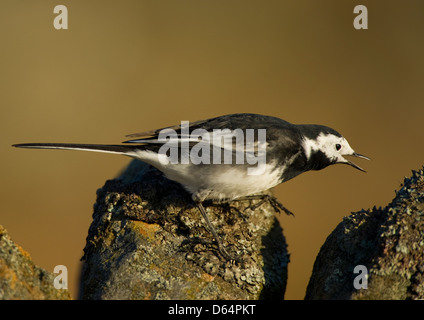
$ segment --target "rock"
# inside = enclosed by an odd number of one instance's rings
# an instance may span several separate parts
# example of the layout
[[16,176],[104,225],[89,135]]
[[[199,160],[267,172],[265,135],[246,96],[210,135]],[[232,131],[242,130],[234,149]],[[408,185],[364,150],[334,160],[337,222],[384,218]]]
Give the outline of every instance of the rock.
[[[370,210],[362,210],[344,218],[327,239],[318,254],[308,286],[305,299],[424,299],[424,170],[413,171],[411,178],[405,178],[403,185],[391,203],[384,208],[374,208]],[[355,277],[360,276],[362,272],[354,273],[354,267],[361,264],[368,269],[368,289],[355,289],[353,285]]]
[[6,300],[17,299],[21,300],[38,299],[47,299],[51,300],[64,299],[70,299],[70,295],[67,289],[55,289],[53,283],[55,275],[35,265],[31,259],[30,255],[18,245],[14,243],[8,234],[5,228],[0,225],[0,299]]
[[220,255],[213,237],[207,229],[200,213],[193,203],[188,193],[178,184],[165,178],[157,169],[134,159],[120,177],[109,181],[97,193],[97,201],[94,206],[93,221],[89,229],[83,259],[84,263],[81,274],[80,299],[250,299],[269,298],[282,299],[286,288],[288,256],[286,242],[279,224],[274,215],[274,209],[267,201],[253,211],[249,209],[250,205],[257,203],[261,200],[234,201],[229,204],[204,203],[209,217],[230,253],[241,258],[241,262],[227,262]]

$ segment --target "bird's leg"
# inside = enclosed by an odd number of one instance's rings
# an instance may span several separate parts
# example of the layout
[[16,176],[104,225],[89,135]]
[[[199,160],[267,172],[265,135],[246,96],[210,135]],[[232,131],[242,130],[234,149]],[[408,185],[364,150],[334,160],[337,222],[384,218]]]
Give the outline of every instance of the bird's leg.
[[266,202],[264,201],[269,201],[271,205],[274,209],[276,212],[280,213],[280,209],[284,211],[287,215],[295,215],[289,210],[273,196],[266,194],[259,194],[257,195],[252,195],[239,198],[233,200],[233,201],[254,200],[261,200],[260,202],[256,204],[249,207],[251,210],[255,210],[260,206]]
[[221,254],[227,261],[232,260],[238,261],[238,259],[230,255],[226,250],[220,238],[216,232],[208,217],[205,209],[200,201],[197,201],[196,204],[200,211],[210,231],[214,237],[217,242],[219,251]]

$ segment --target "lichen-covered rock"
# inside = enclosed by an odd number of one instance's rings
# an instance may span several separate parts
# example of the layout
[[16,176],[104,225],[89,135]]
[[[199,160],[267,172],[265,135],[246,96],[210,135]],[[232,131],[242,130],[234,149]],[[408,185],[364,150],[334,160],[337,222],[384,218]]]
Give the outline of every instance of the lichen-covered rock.
[[[424,170],[413,171],[411,178],[405,178],[403,185],[391,203],[386,207],[353,213],[342,221],[327,239],[317,256],[306,294],[306,299],[424,299]],[[353,271],[356,265],[364,265],[368,271],[368,289],[355,289],[353,284],[354,280],[360,273],[355,274]]]
[[283,298],[286,287],[288,256],[286,243],[279,225],[274,215],[274,208],[266,202],[253,211],[248,207],[261,200],[231,202],[230,204],[205,204],[209,217],[230,253],[241,258],[241,262],[227,262],[220,255],[213,237],[207,229],[200,213],[191,200],[187,192],[178,184],[166,179],[157,169],[138,161],[133,161],[120,177],[106,182],[105,186],[98,190],[97,199],[83,257],[84,263],[81,276],[80,298],[85,299],[234,299]]
[[0,299],[7,300],[17,299],[18,300],[36,300],[47,299],[51,300],[56,299],[71,299],[68,290],[64,289],[56,289],[53,284],[55,275],[35,265],[31,259],[30,255],[12,240],[5,229],[0,224]]

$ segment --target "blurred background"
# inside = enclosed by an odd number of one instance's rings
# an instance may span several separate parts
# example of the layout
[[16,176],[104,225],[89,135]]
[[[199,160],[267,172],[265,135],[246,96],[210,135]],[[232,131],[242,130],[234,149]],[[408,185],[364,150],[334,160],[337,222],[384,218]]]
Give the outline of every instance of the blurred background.
[[[80,261],[98,188],[115,176],[130,162],[129,158],[113,155],[64,151],[14,149],[11,144],[32,142],[120,143],[126,134],[177,124],[184,120],[193,121],[230,113],[245,112],[273,115],[294,123],[315,123],[330,126],[342,133],[356,151],[371,157],[372,161],[354,160],[367,170],[366,174],[342,165],[304,174],[273,189],[279,200],[295,213],[295,217],[279,216],[289,247],[291,258],[286,299],[303,299],[316,255],[328,235],[349,212],[384,205],[391,201],[403,178],[424,165],[424,1],[361,1],[315,0],[293,1],[249,0],[61,1],[2,0],[0,6],[0,121],[1,145],[0,223],[7,229],[14,240],[30,253],[35,263],[52,272],[55,265],[67,265],[69,274],[69,286],[73,297],[77,298]],[[353,9],[358,3],[368,7],[369,30],[355,30]],[[59,4],[67,5],[69,30],[55,30],[53,8]]]

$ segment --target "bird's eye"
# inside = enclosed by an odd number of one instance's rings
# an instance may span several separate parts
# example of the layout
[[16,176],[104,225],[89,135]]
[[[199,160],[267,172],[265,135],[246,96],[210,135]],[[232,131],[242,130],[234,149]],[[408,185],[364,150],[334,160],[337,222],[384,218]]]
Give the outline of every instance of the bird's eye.
[[340,150],[342,146],[340,144],[336,144],[335,146],[337,151],[339,151]]

